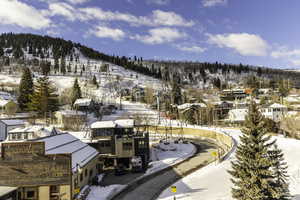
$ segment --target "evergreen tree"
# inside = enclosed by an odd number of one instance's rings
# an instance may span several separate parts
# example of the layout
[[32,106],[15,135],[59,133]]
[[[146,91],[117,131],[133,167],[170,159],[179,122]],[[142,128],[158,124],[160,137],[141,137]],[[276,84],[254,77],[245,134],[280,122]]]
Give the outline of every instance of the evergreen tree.
[[55,94],[56,90],[52,85],[47,76],[45,76],[37,79],[37,84],[36,82],[34,92],[30,97],[30,101],[28,105],[28,106],[30,110],[38,112],[40,115],[44,115],[48,112],[52,112],[58,110],[58,96]]
[[171,94],[172,98],[172,103],[175,104],[180,105],[182,102],[182,98],[181,89],[179,85],[179,84],[174,81],[173,80],[172,87],[172,92],[171,90],[172,96]]
[[0,57],[4,56],[4,51],[2,47],[0,47]]
[[252,102],[249,108],[249,113],[246,119],[245,124],[245,128],[242,130],[243,134],[240,138],[241,142],[237,148],[236,155],[237,161],[232,162],[232,170],[229,171],[232,177],[232,181],[234,186],[232,189],[232,195],[234,199],[241,200],[268,200],[272,199],[274,193],[273,184],[273,174],[272,169],[273,163],[268,155],[270,148],[274,143],[270,141],[270,136],[266,136],[266,130],[264,126],[263,118],[257,107],[255,103]]
[[56,73],[59,69],[59,62],[58,57],[55,56],[54,59],[54,67]]
[[30,69],[26,67],[26,68],[23,69],[23,72],[19,87],[19,91],[18,102],[19,106],[22,111],[28,109],[28,106],[27,106],[30,101],[30,95],[34,94],[33,93],[33,84],[32,75]]
[[94,75],[92,80],[92,84],[96,86],[98,88],[99,87],[96,76]]
[[273,187],[275,191],[272,200],[290,200],[291,196],[289,192],[289,186],[287,181],[288,177],[287,172],[287,164],[284,160],[284,156],[283,152],[279,149],[277,145],[275,144],[273,149],[269,152],[269,156],[272,161],[272,167],[274,179]]
[[71,97],[72,107],[73,105],[77,99],[81,98],[81,91],[80,87],[78,83],[78,79],[76,78],[73,85],[72,90]]
[[63,57],[61,57],[61,62],[60,71],[64,76],[66,73],[66,65],[65,58]]

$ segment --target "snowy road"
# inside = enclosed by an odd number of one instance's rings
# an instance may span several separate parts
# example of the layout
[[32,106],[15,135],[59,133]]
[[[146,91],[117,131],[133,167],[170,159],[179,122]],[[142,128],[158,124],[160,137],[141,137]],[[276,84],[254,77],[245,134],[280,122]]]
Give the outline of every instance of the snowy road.
[[[230,161],[235,160],[235,151],[225,161],[217,165],[209,165],[182,179],[175,184],[177,187],[177,191],[176,195],[177,199],[186,200],[232,200],[231,194],[231,190],[232,184],[230,180],[230,176],[227,172],[231,167]],[[288,172],[290,176],[290,191],[294,196],[293,200],[300,200],[300,140],[289,139],[280,137],[274,137],[277,141],[278,146],[282,149],[285,155],[285,159],[287,162],[289,167]],[[158,200],[172,200],[174,195],[167,189],[159,196]],[[223,130],[229,134],[239,143],[239,135],[242,133],[238,130]]]
[[206,165],[207,162],[211,162],[214,159],[211,154],[214,151],[216,151],[216,146],[202,140],[193,139],[194,143],[197,145],[198,149],[197,153],[191,158],[172,168],[162,172],[161,174],[155,176],[151,176],[141,183],[138,183],[131,188],[133,190],[126,191],[120,194],[113,199],[115,200],[131,200],[135,199],[152,200],[158,196],[162,190],[186,175],[199,168]]

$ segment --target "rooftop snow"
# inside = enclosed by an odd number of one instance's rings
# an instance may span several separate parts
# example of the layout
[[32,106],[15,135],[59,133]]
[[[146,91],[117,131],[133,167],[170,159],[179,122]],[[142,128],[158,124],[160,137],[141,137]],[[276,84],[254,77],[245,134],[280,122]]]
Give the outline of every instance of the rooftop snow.
[[90,105],[92,100],[87,98],[80,98],[82,99],[77,99],[74,103],[74,105],[81,106],[89,106]]
[[0,107],[4,107],[5,106],[10,102],[12,101],[10,100],[2,100],[1,98],[0,103]]
[[134,120],[132,119],[123,119],[125,120],[108,121],[102,121],[96,122],[92,124],[91,123],[91,127],[92,129],[107,128],[133,128],[134,126]]
[[288,108],[286,106],[281,104],[275,103],[271,105],[270,108]]
[[208,107],[203,103],[187,103],[183,104],[176,107],[180,110],[182,110],[192,107],[190,106],[194,106],[205,107],[203,108]]
[[25,123],[25,121],[21,120],[2,120],[0,121],[9,126],[21,125],[24,125]]
[[60,114],[67,116],[72,116],[85,115],[85,113],[79,111],[69,110],[61,110],[63,111],[58,111],[58,113],[62,113]]
[[89,161],[93,159],[98,155],[98,151],[87,144],[83,142],[82,142],[77,138],[67,133],[63,134],[61,134],[41,139],[35,140],[37,141],[41,141],[45,142],[45,153],[49,155],[52,154],[59,154],[70,153],[72,156],[72,169],[74,173],[76,170],[76,166],[77,164],[82,167],[88,163]]
[[0,186],[0,197],[4,197],[3,196],[8,194],[18,189],[17,187],[10,187],[4,186]]

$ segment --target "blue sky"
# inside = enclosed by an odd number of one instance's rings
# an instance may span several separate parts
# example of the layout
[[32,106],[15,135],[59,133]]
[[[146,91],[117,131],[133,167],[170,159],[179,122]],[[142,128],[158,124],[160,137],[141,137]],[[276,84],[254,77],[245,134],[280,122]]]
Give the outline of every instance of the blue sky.
[[281,0],[0,0],[0,32],[19,32],[34,33],[59,37],[81,43],[105,53],[129,56],[141,56],[146,59],[185,60],[214,62],[235,63],[285,68],[300,68],[300,28],[299,24],[300,14],[300,0],[285,1]]

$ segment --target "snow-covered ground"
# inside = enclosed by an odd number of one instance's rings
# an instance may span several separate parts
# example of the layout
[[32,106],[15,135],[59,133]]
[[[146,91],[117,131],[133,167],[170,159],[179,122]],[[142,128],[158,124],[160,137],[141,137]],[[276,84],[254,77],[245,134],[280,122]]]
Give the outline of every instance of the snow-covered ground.
[[166,145],[163,143],[154,144],[152,149],[151,150],[151,155],[152,161],[150,164],[151,168],[147,170],[146,174],[150,174],[163,169],[169,166],[171,166],[184,160],[188,158],[193,155],[196,151],[196,150],[195,146],[189,143],[190,144],[182,144],[184,143],[175,144],[174,141],[170,141],[170,144]]
[[[173,185],[177,186],[177,191],[176,195],[177,199],[192,200],[232,200],[231,194],[231,190],[232,184],[230,180],[230,176],[227,171],[227,170],[231,169],[231,161],[235,160],[235,152],[233,152],[225,161],[217,165],[213,164],[209,165],[182,179]],[[290,190],[292,195],[294,195],[293,200],[300,200],[300,158],[299,160],[300,152],[300,140],[291,139],[280,137],[273,137],[273,139],[276,139],[278,145],[283,151],[285,155],[285,159],[288,164],[288,172],[290,176],[289,180],[290,184]],[[174,196],[174,193],[171,193],[170,189],[167,189],[159,196],[158,200],[172,200]],[[239,135],[242,133],[238,130],[222,130],[229,134],[239,143]]]

